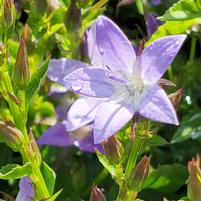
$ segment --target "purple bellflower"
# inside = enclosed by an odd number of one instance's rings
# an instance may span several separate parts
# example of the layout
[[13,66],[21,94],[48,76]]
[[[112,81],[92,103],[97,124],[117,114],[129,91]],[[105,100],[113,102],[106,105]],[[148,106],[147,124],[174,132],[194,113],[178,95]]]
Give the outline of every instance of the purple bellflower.
[[[93,128],[92,123],[94,119],[96,110],[96,105],[100,104],[95,99],[94,102],[92,98],[86,99],[88,98],[80,98],[74,102],[70,108],[67,113],[67,118],[62,121],[51,127],[44,133],[39,137],[38,141],[37,141],[39,145],[51,145],[61,147],[75,146],[81,150],[90,152],[94,152],[97,148],[100,151],[102,151],[101,145],[97,144],[97,145],[94,144],[93,137]],[[58,112],[57,114],[60,119],[64,118],[63,117],[63,113],[62,112]]]
[[151,3],[153,6],[157,6],[162,3],[162,0],[152,0]]
[[[101,145],[94,145],[93,136],[93,123],[95,116],[96,111],[98,107],[102,100],[94,98],[86,97],[81,97],[72,104],[67,113],[67,117],[63,112],[63,108],[68,108],[62,104],[57,108],[57,116],[64,121],[58,123],[54,126],[49,128],[45,133],[40,136],[37,143],[41,145],[46,144],[53,145],[61,147],[64,147],[73,145],[79,148],[80,150],[92,152],[99,148],[99,151],[103,151]],[[71,72],[81,66],[86,69],[90,65],[79,61],[70,59],[63,59],[52,59],[50,62],[47,74],[47,77],[51,80],[65,86],[65,82],[63,80],[64,77]],[[86,32],[88,49],[88,55],[92,65],[101,66],[101,57],[94,39],[95,39],[94,35],[95,33],[93,24],[92,27]],[[55,88],[51,91],[51,95],[57,95],[61,93],[67,91],[60,88],[59,87],[57,91]]]
[[178,125],[178,120],[175,110],[165,92],[157,83],[173,60],[178,52],[186,37],[186,35],[174,35],[161,38],[155,41],[145,48],[139,56],[136,55],[130,42],[119,28],[110,20],[103,16],[97,18],[96,27],[96,39],[98,48],[102,58],[102,62],[105,68],[96,67],[96,68],[87,67],[83,68],[82,66],[65,77],[63,81],[67,88],[79,94],[91,97],[102,98],[108,99],[100,104],[96,113],[94,124],[94,139],[95,143],[99,143],[105,140],[120,129],[137,113],[144,117],[155,121],[168,123]]
[[151,36],[157,29],[162,23],[162,22],[157,19],[158,15],[155,13],[149,13],[146,20],[147,28],[147,34],[149,39]]
[[33,201],[35,196],[34,188],[32,183],[30,179],[28,178],[30,177],[24,177],[20,179],[19,184],[20,192],[19,190],[18,194],[16,198],[16,201]]

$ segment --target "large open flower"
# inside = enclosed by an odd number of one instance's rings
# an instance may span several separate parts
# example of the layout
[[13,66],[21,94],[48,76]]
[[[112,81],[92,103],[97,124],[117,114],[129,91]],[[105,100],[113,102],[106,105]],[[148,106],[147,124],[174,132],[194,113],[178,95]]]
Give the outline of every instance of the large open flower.
[[101,67],[102,68],[81,67],[68,75],[63,80],[66,87],[75,92],[86,96],[100,98],[107,98],[107,101],[101,103],[96,113],[94,125],[94,137],[95,143],[99,143],[108,138],[121,128],[132,118],[135,113],[139,113],[143,117],[156,121],[178,125],[177,117],[174,109],[164,90],[157,84],[157,82],[165,72],[167,68],[171,63],[178,52],[186,37],[186,35],[176,35],[164,37],[157,40],[144,49],[138,57],[136,55],[130,42],[119,28],[111,20],[101,15],[96,22],[96,39],[98,48],[102,58],[102,63],[105,68]]

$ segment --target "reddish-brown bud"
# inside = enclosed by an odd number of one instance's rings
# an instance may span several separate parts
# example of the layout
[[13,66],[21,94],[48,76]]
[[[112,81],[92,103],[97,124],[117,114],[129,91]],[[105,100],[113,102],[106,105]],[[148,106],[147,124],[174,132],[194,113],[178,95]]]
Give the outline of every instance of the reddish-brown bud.
[[9,124],[3,123],[5,122],[0,121],[0,134],[2,134],[4,138],[7,145],[11,147],[14,151],[19,151],[21,148],[24,142],[24,137],[20,130],[14,127],[13,127]]
[[188,179],[188,196],[191,200],[196,201],[200,201],[201,199],[201,159],[199,155],[197,155],[196,158],[194,158],[190,161],[188,163],[189,181]]
[[104,196],[103,191],[96,186],[93,186],[90,197],[90,201],[106,201],[106,197]]
[[175,87],[176,85],[172,82],[169,80],[162,78],[158,81],[157,80],[157,84],[158,84],[163,88],[167,86],[170,86]]
[[27,44],[31,42],[32,32],[32,31],[28,24],[25,24],[22,35],[23,35],[23,37],[26,43]]
[[117,7],[121,7],[129,5],[135,2],[137,0],[119,0],[119,4],[118,2]]
[[142,187],[143,184],[147,177],[149,172],[150,162],[150,157],[144,156],[141,160],[134,168],[131,172],[128,178],[127,185],[130,190],[139,191]]
[[41,155],[37,144],[31,128],[30,127],[29,136],[29,141],[30,139],[29,144],[28,151],[31,158],[32,158],[34,157],[37,161],[40,166],[42,160],[41,159]]
[[102,144],[107,158],[111,164],[115,164],[116,165],[120,164],[123,160],[124,152],[124,148],[120,141],[113,135],[114,136],[109,137],[106,142],[105,140]]
[[8,27],[9,26],[13,23],[13,18],[14,18],[13,14],[14,10],[13,0],[3,0],[4,11],[4,15],[5,21]]
[[18,89],[24,90],[27,86],[30,80],[30,75],[28,59],[26,46],[25,41],[23,37],[21,37],[19,46],[16,59],[15,65],[14,67],[13,80]]
[[81,12],[80,7],[79,9],[76,3],[76,0],[71,0],[71,2],[66,14],[65,19],[65,25],[68,31],[71,32],[77,31],[80,28],[81,24]]
[[180,102],[182,97],[184,94],[184,89],[180,89],[175,92],[171,94],[169,94],[169,98],[174,107],[176,108],[179,103]]

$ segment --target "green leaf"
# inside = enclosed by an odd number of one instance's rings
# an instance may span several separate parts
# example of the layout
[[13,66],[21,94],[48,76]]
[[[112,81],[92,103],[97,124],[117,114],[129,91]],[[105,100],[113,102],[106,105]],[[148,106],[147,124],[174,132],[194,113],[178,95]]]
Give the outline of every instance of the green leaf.
[[27,176],[31,173],[32,169],[31,170],[31,165],[30,163],[26,163],[26,164],[22,166],[17,164],[9,164],[5,166],[3,166],[0,170],[0,179],[10,180],[11,179],[18,179],[22,177]]
[[97,151],[96,153],[97,153],[98,158],[101,163],[108,171],[113,177],[117,177],[116,167],[109,162],[106,156],[106,155],[103,154]]
[[183,121],[182,122],[176,131],[171,141],[171,143],[176,143],[181,142],[190,138],[195,139],[201,136],[201,110],[200,112],[196,110],[196,111],[191,113],[191,114],[187,116],[185,120]]
[[157,168],[150,173],[143,187],[148,189],[149,188],[161,191],[161,192],[168,193],[174,192],[179,189],[182,185],[184,185],[188,176],[187,171],[187,169],[183,166],[179,164],[173,164],[171,165],[162,165]]
[[169,21],[186,20],[201,17],[201,1],[199,0],[180,0],[167,10],[164,15],[159,18],[160,20]]
[[152,135],[150,138],[146,138],[146,143],[150,146],[158,146],[167,145],[168,143],[165,139],[157,135]]
[[50,198],[49,197],[48,201],[53,201],[60,195],[63,190],[62,188],[61,190],[60,190],[56,193]]
[[48,166],[44,161],[41,165],[41,171],[42,173],[50,195],[53,195],[54,191],[56,176],[56,175],[53,169]]
[[157,30],[148,41],[147,40],[146,46],[155,40],[161,37],[169,35],[180,34],[185,33],[187,29],[188,29],[193,25],[201,21],[201,18],[199,18],[195,19],[182,21],[169,21],[160,26],[159,27]]
[[25,92],[26,96],[26,106],[27,108],[34,97],[37,93],[41,86],[42,82],[45,77],[48,66],[49,61],[49,57],[47,60],[43,62],[34,74],[32,75],[31,80]]

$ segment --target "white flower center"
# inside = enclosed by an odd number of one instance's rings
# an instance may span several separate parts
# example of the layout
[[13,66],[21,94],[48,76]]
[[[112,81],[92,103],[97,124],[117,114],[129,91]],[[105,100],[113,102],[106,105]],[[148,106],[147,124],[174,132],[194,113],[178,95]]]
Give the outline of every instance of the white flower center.
[[145,92],[145,85],[143,81],[140,77],[136,77],[129,75],[130,76],[126,76],[126,78],[128,82],[127,84],[116,84],[115,82],[114,87],[116,88],[116,92],[109,100],[109,102],[119,103],[122,102],[128,105],[132,105],[135,109],[136,112],[139,108],[140,102],[144,96]]

